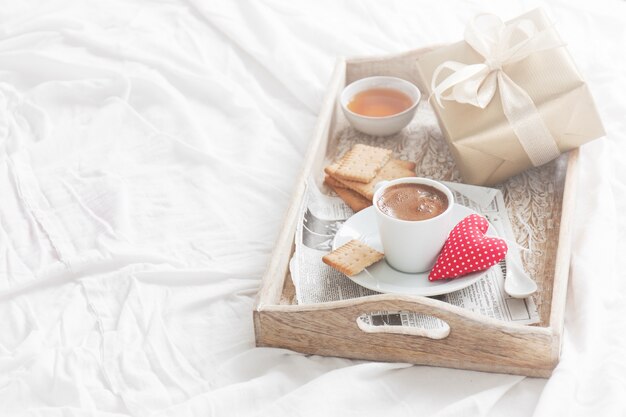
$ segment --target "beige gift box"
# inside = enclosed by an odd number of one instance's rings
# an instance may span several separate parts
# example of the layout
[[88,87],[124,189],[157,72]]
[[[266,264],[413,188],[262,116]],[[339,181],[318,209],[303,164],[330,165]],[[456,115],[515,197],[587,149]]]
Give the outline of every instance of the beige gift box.
[[[464,181],[475,185],[490,185],[498,183],[534,166],[504,113],[500,95],[496,93],[484,109],[468,104],[451,101],[443,102],[444,108],[439,105],[432,94],[431,82],[436,68],[445,61],[456,61],[466,64],[485,63],[485,58],[476,51],[464,40],[435,50],[420,57],[417,62],[418,71],[423,85],[428,86],[429,101],[437,115],[442,130],[448,142]],[[544,123],[554,139],[560,153],[564,153],[594,139],[604,136],[604,130],[591,94],[565,47],[560,47],[534,52],[525,58],[514,63],[502,65],[501,70],[530,96]],[[530,19],[539,31],[548,28],[552,24],[539,8],[506,23],[507,26],[522,19]],[[562,42],[553,30],[550,35],[558,42]]]

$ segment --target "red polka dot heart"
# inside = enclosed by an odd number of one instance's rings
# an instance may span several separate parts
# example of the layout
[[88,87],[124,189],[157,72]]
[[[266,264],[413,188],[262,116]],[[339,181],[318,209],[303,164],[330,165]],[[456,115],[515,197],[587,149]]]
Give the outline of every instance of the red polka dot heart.
[[502,239],[484,236],[489,226],[488,220],[479,215],[473,214],[466,217],[453,228],[435,264],[428,277],[430,281],[442,279],[460,277],[473,272],[487,269],[502,260],[505,256],[508,249],[506,244]]

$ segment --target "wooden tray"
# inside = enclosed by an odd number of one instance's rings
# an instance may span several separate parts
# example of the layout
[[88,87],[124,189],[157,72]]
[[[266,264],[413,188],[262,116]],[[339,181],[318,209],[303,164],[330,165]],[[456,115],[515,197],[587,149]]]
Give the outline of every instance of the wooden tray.
[[[432,298],[383,294],[347,300],[309,305],[297,305],[288,265],[294,250],[294,235],[308,178],[314,178],[321,184],[323,167],[336,156],[337,143],[347,130],[347,125],[336,100],[344,86],[357,79],[373,75],[391,75],[413,81],[424,92],[415,69],[415,60],[427,48],[387,57],[341,60],[337,63],[300,176],[296,182],[294,194],[259,292],[254,312],[254,322],[257,346],[280,347],[304,353],[381,361],[390,361],[543,377],[549,376],[559,360],[570,258],[570,228],[575,190],[577,149],[551,163],[519,175],[501,185],[512,221],[519,220],[514,228],[518,242],[532,246],[532,250],[524,259],[526,267],[537,281],[540,289],[534,298],[539,308],[541,322],[537,325],[523,325],[496,320]],[[431,315],[447,322],[450,327],[448,336],[438,340],[441,334],[408,330],[402,326],[366,327],[357,318],[368,312],[402,310]],[[418,163],[417,174],[448,180],[459,179],[446,147],[430,150],[441,163],[441,170],[421,172]],[[533,210],[521,212],[517,209],[521,201]],[[530,239],[536,230],[540,238]]]

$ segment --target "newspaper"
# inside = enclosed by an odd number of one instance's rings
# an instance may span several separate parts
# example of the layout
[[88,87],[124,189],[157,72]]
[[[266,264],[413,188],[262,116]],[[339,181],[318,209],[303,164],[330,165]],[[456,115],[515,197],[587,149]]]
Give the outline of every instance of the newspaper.
[[[301,210],[295,237],[296,248],[290,263],[290,272],[296,291],[297,304],[308,304],[341,300],[377,294],[377,292],[361,287],[344,275],[323,263],[321,257],[330,251],[335,234],[346,220],[354,213],[340,198],[324,194],[318,188],[311,179],[307,184],[307,189]],[[516,299],[507,295],[504,290],[504,281],[506,277],[506,265],[503,260],[498,266],[489,270],[479,281],[464,289],[433,298],[497,319],[524,324],[540,323],[537,308],[532,298]],[[449,182],[444,182],[453,192],[456,202],[472,209],[487,218],[499,236],[510,242],[516,242],[505,205],[502,193],[496,189]],[[375,326],[384,325],[417,327],[429,329],[447,326],[444,322],[434,317],[407,311],[379,311],[370,313],[360,318],[367,324]],[[517,244],[510,245],[508,250],[518,250]]]

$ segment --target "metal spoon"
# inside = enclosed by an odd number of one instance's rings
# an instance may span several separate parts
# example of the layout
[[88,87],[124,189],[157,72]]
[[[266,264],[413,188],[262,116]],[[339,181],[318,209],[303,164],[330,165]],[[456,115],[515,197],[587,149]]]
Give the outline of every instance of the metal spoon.
[[510,249],[509,252],[506,256],[506,277],[504,287],[506,293],[515,298],[525,298],[531,295],[537,291],[537,285],[524,270],[518,257],[518,256],[511,254]]

